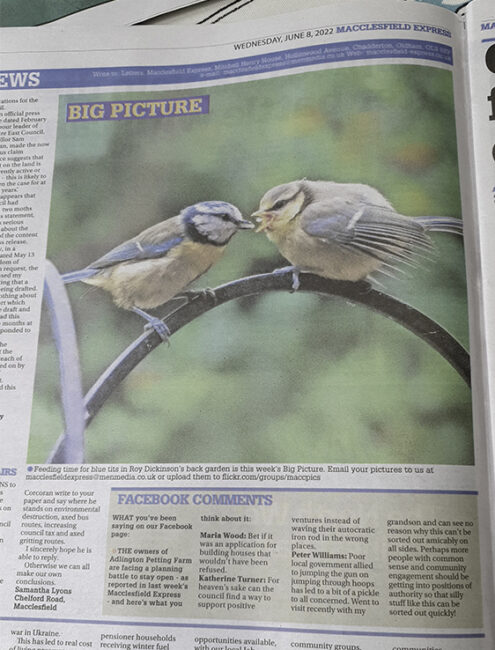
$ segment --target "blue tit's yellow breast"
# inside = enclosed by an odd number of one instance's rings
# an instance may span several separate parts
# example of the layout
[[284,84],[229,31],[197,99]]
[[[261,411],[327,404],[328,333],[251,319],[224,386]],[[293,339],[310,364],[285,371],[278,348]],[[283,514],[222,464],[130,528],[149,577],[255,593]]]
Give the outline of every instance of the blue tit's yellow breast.
[[169,257],[179,266],[184,266],[186,271],[192,274],[194,278],[203,273],[219,260],[223,253],[225,248],[224,246],[216,246],[192,241],[188,240],[171,250]]
[[208,270],[222,255],[224,248],[190,241],[186,241],[170,250],[167,255],[159,258],[135,261],[118,265],[112,268],[106,275],[105,282],[99,282],[100,286],[112,294],[115,302],[118,306],[129,309],[135,306],[145,309],[151,309],[166,302],[182,291],[195,280]]

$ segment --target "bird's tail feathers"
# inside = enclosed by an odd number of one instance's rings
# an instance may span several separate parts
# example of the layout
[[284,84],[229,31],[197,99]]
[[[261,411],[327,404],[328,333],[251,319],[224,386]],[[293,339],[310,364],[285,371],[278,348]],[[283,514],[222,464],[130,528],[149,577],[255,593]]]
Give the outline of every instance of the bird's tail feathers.
[[96,273],[96,269],[86,268],[84,269],[68,273],[61,275],[64,284],[74,283],[75,282],[82,281],[92,276]]
[[425,229],[431,231],[446,232],[448,233],[462,235],[463,231],[463,222],[459,219],[452,217],[425,216],[425,217],[417,217],[418,222],[422,224]]

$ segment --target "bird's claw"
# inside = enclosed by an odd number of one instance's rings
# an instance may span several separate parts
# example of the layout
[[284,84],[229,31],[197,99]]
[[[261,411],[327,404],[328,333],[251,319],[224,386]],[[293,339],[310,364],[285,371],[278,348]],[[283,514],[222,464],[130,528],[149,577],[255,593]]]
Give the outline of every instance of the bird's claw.
[[203,288],[205,289],[190,290],[184,291],[179,297],[185,297],[189,302],[198,298],[210,301],[214,306],[217,302],[217,298],[216,294],[214,290],[210,288]]
[[292,279],[291,292],[297,291],[300,287],[300,283],[299,274],[300,272],[298,268],[294,266],[288,266],[276,269],[272,272],[275,274],[284,274],[290,272],[292,273]]
[[142,309],[136,306],[131,308],[133,312],[145,319],[147,322],[144,329],[147,330],[152,329],[159,335],[163,342],[169,342],[169,337],[171,333],[167,325],[159,318],[151,315]]
[[296,292],[300,287],[300,283],[299,270],[294,268],[292,272],[292,287],[291,292]]
[[157,318],[153,318],[146,324],[144,329],[147,330],[153,329],[160,337],[162,341],[168,343],[170,346],[169,336],[170,338],[171,333],[167,325],[160,319],[156,317]]

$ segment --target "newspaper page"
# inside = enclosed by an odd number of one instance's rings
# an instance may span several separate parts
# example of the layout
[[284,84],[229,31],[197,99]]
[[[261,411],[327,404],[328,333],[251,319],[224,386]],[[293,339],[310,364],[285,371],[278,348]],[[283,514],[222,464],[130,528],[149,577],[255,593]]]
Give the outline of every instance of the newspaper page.
[[[475,235],[472,215],[461,207],[459,159],[464,170],[468,152],[456,144],[465,131],[464,117],[464,26],[455,14],[425,4],[346,1],[338,5],[237,26],[194,28],[139,27],[81,33],[53,28],[3,31],[0,75],[2,219],[0,227],[1,544],[2,551],[0,647],[12,650],[73,647],[142,650],[295,648],[337,650],[488,650],[493,647],[492,567],[482,494],[487,490],[479,412],[473,427],[469,364],[468,298],[478,281],[475,265],[465,263],[460,224],[463,218],[468,263]],[[470,195],[471,177],[463,173],[462,191]],[[474,387],[482,368],[472,365]]]
[[[482,384],[483,400],[487,403],[493,402],[495,371],[493,367],[495,356],[493,333],[495,314],[493,306],[494,287],[493,262],[487,246],[494,236],[495,206],[495,12],[491,3],[484,0],[471,7],[466,16],[467,23],[469,79],[467,103],[471,128],[468,134],[472,149],[472,163],[466,172],[472,175],[473,194],[471,198],[475,218],[477,223],[475,247],[479,261],[480,312],[476,319],[480,328],[480,354],[486,361]],[[495,450],[493,434],[495,427],[492,412],[488,409],[485,413],[486,418],[481,425],[490,434],[483,438],[485,446],[480,458],[486,459],[486,480],[489,486],[487,493],[491,501],[487,507],[492,516],[491,521],[492,557],[495,557],[494,534],[495,500]]]

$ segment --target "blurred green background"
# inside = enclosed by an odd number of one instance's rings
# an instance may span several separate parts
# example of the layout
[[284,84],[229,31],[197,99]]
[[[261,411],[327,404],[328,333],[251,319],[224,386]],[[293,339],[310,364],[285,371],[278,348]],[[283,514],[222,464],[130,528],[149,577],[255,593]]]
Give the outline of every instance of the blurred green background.
[[[460,215],[451,73],[443,70],[409,65],[382,65],[315,72],[171,93],[141,90],[123,93],[66,96],[61,100],[48,255],[62,273],[83,267],[115,245],[198,200],[228,200],[250,216],[265,191],[274,185],[300,178],[370,183],[384,193],[399,211],[409,215]],[[343,301],[304,294],[277,293],[239,301],[217,308],[174,335],[170,347],[160,346],[120,385],[87,430],[88,462],[262,461],[285,462],[393,462],[471,464],[473,460],[470,391],[446,361],[415,336],[384,317]],[[385,290],[428,314],[468,346],[464,259],[460,237],[435,233],[436,257],[412,274],[392,280],[381,275]],[[79,338],[85,389],[142,330],[141,318],[115,307],[107,293],[82,284],[69,286]],[[210,93],[210,115],[113,122],[64,123],[66,102],[179,97]],[[29,456],[29,462],[43,462],[62,429],[57,361],[45,314],[42,323]],[[205,287],[287,264],[263,234],[240,232],[229,245],[223,260],[195,285]]]

